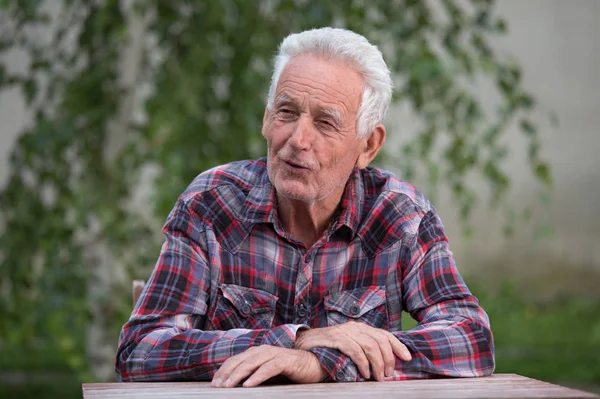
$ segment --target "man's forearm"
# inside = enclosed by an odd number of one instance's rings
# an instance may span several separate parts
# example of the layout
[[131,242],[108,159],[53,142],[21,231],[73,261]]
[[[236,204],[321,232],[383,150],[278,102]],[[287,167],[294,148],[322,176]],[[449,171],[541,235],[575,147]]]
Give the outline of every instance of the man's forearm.
[[[394,333],[398,338],[413,354],[413,360],[407,363],[397,362],[396,369],[398,379],[411,378],[420,378],[431,375],[458,377],[478,377],[492,374],[495,367],[493,337],[486,318],[475,314],[481,311],[473,297],[470,301],[456,301],[456,306],[462,307],[465,314],[447,314],[418,325],[415,329]],[[469,306],[473,308],[472,315],[467,314],[463,309]],[[448,308],[452,308],[451,302],[443,305]],[[430,313],[438,313],[435,309]]]
[[134,332],[126,336],[121,337],[116,367],[119,378],[123,381],[167,381],[176,379],[195,380],[209,380],[223,362],[232,356],[243,352],[251,347],[261,345],[269,345],[290,348],[294,348],[296,331],[303,325],[286,324],[267,330],[257,330],[237,329],[226,331],[205,331],[194,329],[182,331],[176,327],[155,328],[140,339],[141,335]]
[[[410,349],[413,359],[407,362],[396,359],[394,376],[385,378],[396,380],[424,378],[428,378],[436,376],[462,377],[474,377],[491,375],[494,369],[493,347],[490,346],[489,331],[484,327],[472,321],[464,320],[456,325],[455,329],[436,329],[436,322],[423,328],[393,334]],[[316,355],[322,366],[327,372],[331,381],[345,382],[364,381],[356,365],[351,358],[345,355],[338,350],[329,348],[314,348],[309,350]],[[458,336],[464,334],[460,341],[453,341],[453,337]]]
[[[435,376],[468,377],[484,376],[492,373],[494,369],[493,341],[486,315],[481,310],[473,297],[433,306],[423,312],[423,322],[410,331],[389,332],[390,340],[402,343],[405,350],[395,351],[396,355],[388,367],[393,366],[395,372],[386,371],[387,378],[380,377],[379,379],[400,379],[423,378]],[[373,378],[374,364],[370,364],[372,372],[368,376],[358,362],[364,363],[365,360],[348,351],[349,347],[342,340],[320,339],[323,333],[319,334],[322,329],[314,329],[312,339],[306,338],[307,332],[300,332],[296,347],[307,348],[316,355],[322,366],[326,370],[333,381],[363,381],[364,377]],[[449,312],[455,307],[460,308],[466,314],[448,313],[441,313],[438,306],[442,306]],[[344,328],[348,335],[354,335],[350,324],[344,324],[333,328]],[[370,327],[361,326],[365,333],[371,334]],[[363,346],[364,354],[368,356],[369,348]],[[408,348],[410,355],[404,353]]]

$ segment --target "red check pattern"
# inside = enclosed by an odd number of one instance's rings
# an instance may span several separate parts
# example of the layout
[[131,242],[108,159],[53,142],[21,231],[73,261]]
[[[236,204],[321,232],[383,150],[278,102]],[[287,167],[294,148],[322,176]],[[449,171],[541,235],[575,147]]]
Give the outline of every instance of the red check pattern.
[[[273,188],[267,175],[265,159],[237,162],[215,168],[199,175],[178,200],[163,229],[166,238],[156,265],[137,304],[121,332],[116,360],[116,371],[122,381],[209,380],[225,360],[255,345],[273,345],[294,349],[297,329],[331,326],[353,320],[391,331],[411,352],[413,359],[408,362],[397,361],[394,379],[429,378],[438,376],[471,377],[489,375],[494,371],[494,346],[488,318],[459,275],[440,219],[429,201],[413,187],[388,172],[376,168],[356,169],[348,180],[341,204],[329,227],[310,249],[284,231],[277,213]],[[358,381],[363,380],[351,359],[333,348],[312,349],[333,381]],[[401,311],[409,312],[419,323],[415,329],[402,331]]]

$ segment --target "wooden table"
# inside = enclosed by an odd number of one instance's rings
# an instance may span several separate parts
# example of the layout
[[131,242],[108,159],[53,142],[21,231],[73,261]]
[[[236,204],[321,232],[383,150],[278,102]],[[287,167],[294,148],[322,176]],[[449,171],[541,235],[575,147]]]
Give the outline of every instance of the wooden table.
[[337,398],[370,398],[374,399],[385,398],[419,399],[430,398],[599,398],[594,394],[567,388],[513,374],[497,374],[490,377],[462,379],[415,380],[392,382],[332,383],[297,385],[272,385],[253,388],[212,388],[208,382],[139,383],[105,383],[83,384],[83,399],[128,398],[162,398],[171,397],[179,399],[208,397],[215,398],[286,398],[307,398],[316,397]]

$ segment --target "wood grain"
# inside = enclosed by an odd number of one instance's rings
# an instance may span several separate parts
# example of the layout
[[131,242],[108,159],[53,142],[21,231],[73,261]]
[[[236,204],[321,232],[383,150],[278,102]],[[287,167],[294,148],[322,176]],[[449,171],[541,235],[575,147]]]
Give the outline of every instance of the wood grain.
[[215,398],[283,398],[287,399],[312,397],[319,398],[393,398],[411,399],[442,398],[495,398],[499,399],[510,398],[600,398],[593,394],[540,381],[513,374],[497,374],[490,377],[462,379],[445,379],[384,382],[338,383],[296,385],[280,385],[262,386],[255,388],[242,388],[222,389],[212,388],[208,382],[135,383],[109,383],[83,384],[83,395],[85,399],[96,399],[121,398],[125,399],[142,398],[162,398],[171,397],[179,399],[208,397]]

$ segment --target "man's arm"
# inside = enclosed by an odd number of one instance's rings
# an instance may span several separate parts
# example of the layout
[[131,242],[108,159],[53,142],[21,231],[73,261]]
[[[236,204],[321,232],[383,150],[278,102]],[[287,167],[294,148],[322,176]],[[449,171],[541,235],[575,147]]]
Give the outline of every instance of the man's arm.
[[163,229],[166,239],[154,270],[128,322],[124,325],[120,336],[116,361],[116,371],[121,381],[161,381],[178,379],[209,380],[225,360],[254,346],[265,345],[294,348],[296,332],[301,325],[286,324],[270,329],[255,330],[237,329],[226,331],[204,331],[200,329],[206,321],[211,283],[211,268],[202,249],[198,244],[203,238],[202,228],[185,204],[180,201],[171,213]]
[[[418,326],[409,331],[390,331],[394,336],[410,350],[412,359],[404,362],[396,355],[393,379],[425,378],[437,376],[470,377],[490,375],[494,369],[494,347],[488,317],[466,286],[456,269],[440,219],[431,211],[424,215],[417,233],[401,261],[402,275],[403,308],[419,322]],[[328,346],[326,337],[319,335],[319,328],[311,332],[311,351],[316,354],[333,381],[359,381],[364,379],[359,369],[365,367],[364,361],[348,347]],[[368,326],[361,327],[374,336],[381,332]],[[339,325],[335,333],[338,337],[342,328],[349,329],[353,326]],[[299,338],[301,346],[307,341],[308,331]],[[321,330],[327,334],[327,329]]]
[[397,364],[399,378],[405,377],[435,375],[458,377],[471,377],[491,375],[495,367],[493,338],[487,314],[479,305],[477,300],[471,293],[458,272],[439,216],[433,211],[429,211],[423,218],[411,249],[408,253],[410,258],[404,260],[404,265],[402,286],[403,292],[403,306],[419,324],[412,330],[394,334],[413,352],[413,361],[406,364]]

